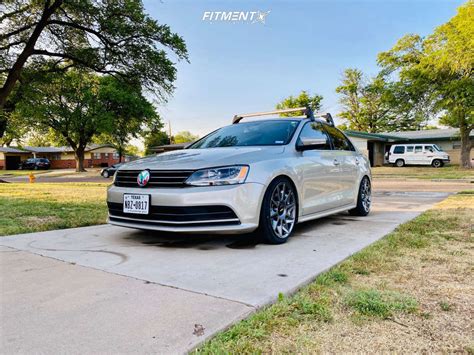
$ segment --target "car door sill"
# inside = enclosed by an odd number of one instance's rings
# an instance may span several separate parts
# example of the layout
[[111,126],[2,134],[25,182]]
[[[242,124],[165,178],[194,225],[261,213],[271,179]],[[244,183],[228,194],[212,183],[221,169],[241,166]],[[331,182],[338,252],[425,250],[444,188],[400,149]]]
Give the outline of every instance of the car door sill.
[[356,207],[356,204],[349,204],[341,207],[339,207],[332,209],[322,211],[306,215],[300,216],[298,219],[298,223],[303,222],[304,222],[315,219],[320,218],[337,213],[338,213],[349,210]]

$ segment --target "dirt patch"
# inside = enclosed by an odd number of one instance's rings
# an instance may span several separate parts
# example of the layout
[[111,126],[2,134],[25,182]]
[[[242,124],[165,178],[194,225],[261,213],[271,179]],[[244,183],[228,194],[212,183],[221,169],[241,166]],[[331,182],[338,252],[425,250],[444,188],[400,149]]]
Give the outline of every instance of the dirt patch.
[[27,225],[31,227],[35,227],[47,224],[51,224],[59,222],[60,220],[58,217],[54,216],[40,216],[42,217],[34,216],[28,216],[30,217],[25,217],[24,219]]

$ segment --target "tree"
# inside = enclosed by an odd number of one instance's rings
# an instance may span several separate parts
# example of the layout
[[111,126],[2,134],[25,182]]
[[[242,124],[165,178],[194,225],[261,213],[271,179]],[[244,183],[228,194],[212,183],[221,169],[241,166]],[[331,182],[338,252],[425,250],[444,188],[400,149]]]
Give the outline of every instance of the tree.
[[188,59],[185,42],[166,25],[161,25],[145,13],[141,0],[118,0],[112,1],[90,0],[3,0],[0,5],[0,138],[6,129],[8,115],[7,100],[17,86],[26,63],[45,72],[63,72],[75,67],[99,73],[114,75],[125,81],[132,79],[154,93],[158,99],[165,101],[174,88],[173,83],[176,78],[176,69],[168,54],[172,52],[180,59]]
[[147,125],[143,131],[142,136],[144,139],[145,150],[144,155],[149,155],[153,153],[152,148],[158,146],[169,144],[171,144],[170,138],[167,133],[163,131],[163,125],[161,121],[157,122],[153,122]]
[[195,135],[188,131],[180,131],[182,132],[178,132],[173,138],[174,143],[178,143],[176,144],[182,143],[186,143],[195,141],[200,138],[199,137],[198,135]]
[[[323,98],[321,95],[316,94],[312,96],[306,91],[302,90],[298,96],[294,97],[295,96],[290,96],[284,99],[276,105],[276,109],[280,110],[285,109],[303,107],[310,107],[315,113],[321,109],[321,102]],[[301,115],[301,113],[285,113],[280,116],[286,117],[297,116]]]
[[74,151],[76,162],[76,171],[84,171],[84,152],[87,145],[91,142],[93,137],[102,132],[106,132],[110,126],[114,115],[97,99],[100,95],[100,87],[101,77],[79,70],[71,70],[64,74],[56,73],[50,73],[44,76],[43,80],[30,87],[27,93],[19,106],[19,113],[36,129],[46,131],[52,129],[61,135]]
[[357,69],[345,69],[341,84],[335,91],[341,95],[339,101],[343,109],[340,116],[346,119],[348,124],[349,129],[374,133],[388,131],[399,131],[417,129],[421,127],[422,122],[428,119],[424,116],[417,115],[417,110],[414,115],[408,113],[415,112],[407,107],[414,107],[411,93],[403,90],[399,86],[387,80],[386,75],[382,72],[370,79],[365,78],[363,72]]
[[451,20],[435,29],[434,33],[424,38],[417,35],[408,35],[400,39],[391,50],[379,54],[378,61],[385,71],[398,75],[400,86],[412,85],[425,92],[427,98],[431,103],[434,111],[441,116],[440,123],[459,128],[461,141],[461,163],[463,167],[471,167],[470,160],[470,151],[473,145],[469,137],[474,125],[474,1],[470,0],[458,9],[457,13]]
[[161,123],[160,118],[152,104],[143,96],[140,85],[125,84],[111,76],[101,77],[98,99],[108,113],[112,116],[112,120],[100,138],[101,142],[111,144],[116,148],[119,155],[119,161],[121,161],[130,139],[139,137],[144,127],[152,125],[158,125]]

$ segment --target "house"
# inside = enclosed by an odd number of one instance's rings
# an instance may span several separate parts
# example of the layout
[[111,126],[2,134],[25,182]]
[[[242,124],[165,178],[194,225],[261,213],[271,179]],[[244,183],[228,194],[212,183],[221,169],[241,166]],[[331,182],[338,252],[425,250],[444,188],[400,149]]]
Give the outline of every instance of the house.
[[[51,168],[75,168],[76,164],[73,148],[69,147],[36,147],[26,146],[24,147],[0,147],[0,169],[18,169],[20,162],[29,158],[46,158],[50,160],[51,164]],[[119,156],[115,148],[108,144],[91,144],[86,147],[84,157],[84,168],[99,167],[106,167],[119,162]]]
[[184,148],[192,143],[193,142],[188,142],[184,143],[180,143],[170,144],[152,147],[151,146],[150,151],[156,154],[159,154],[165,152],[171,151],[184,149]]
[[[349,136],[354,145],[362,152],[368,156],[372,166],[380,166],[386,164],[385,155],[393,144],[416,143],[429,143],[438,145],[443,150],[449,154],[452,164],[460,164],[460,153],[461,144],[459,134],[459,129],[451,128],[446,129],[423,130],[415,131],[394,132],[378,133],[372,133],[353,131],[345,131],[345,135]],[[474,142],[474,132],[471,132],[470,139]]]

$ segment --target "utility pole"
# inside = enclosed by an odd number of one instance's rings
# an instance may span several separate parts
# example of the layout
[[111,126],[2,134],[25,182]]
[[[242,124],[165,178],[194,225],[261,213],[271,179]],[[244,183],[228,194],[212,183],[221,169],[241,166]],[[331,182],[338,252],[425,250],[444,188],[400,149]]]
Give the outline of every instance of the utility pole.
[[171,125],[171,121],[168,121],[169,129],[169,142],[170,144],[174,143],[172,141],[172,134]]

